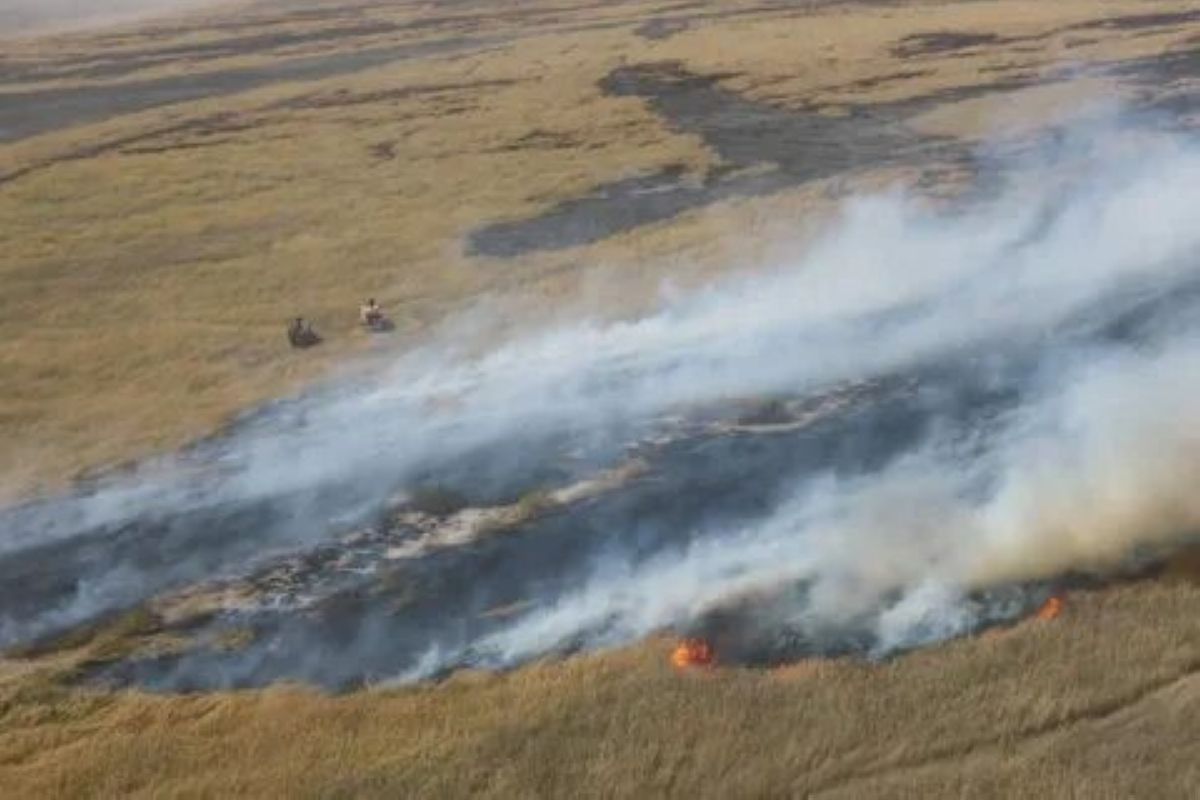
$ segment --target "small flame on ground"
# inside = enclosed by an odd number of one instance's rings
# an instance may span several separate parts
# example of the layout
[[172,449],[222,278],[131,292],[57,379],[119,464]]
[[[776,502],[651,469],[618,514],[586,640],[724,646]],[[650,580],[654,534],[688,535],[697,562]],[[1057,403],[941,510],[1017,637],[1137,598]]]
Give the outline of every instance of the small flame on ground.
[[707,667],[712,665],[715,659],[713,650],[709,643],[702,639],[684,639],[672,652],[671,661],[676,668],[682,669],[698,667]]
[[1035,615],[1036,620],[1046,621],[1053,620],[1059,617],[1064,610],[1065,600],[1062,595],[1052,595],[1039,609]]

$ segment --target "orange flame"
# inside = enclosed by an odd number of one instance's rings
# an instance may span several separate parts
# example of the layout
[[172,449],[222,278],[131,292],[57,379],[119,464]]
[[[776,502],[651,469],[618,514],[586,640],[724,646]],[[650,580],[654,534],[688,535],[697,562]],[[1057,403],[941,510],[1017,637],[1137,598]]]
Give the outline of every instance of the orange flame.
[[672,652],[671,661],[676,668],[683,669],[694,667],[704,667],[711,666],[715,660],[712,648],[704,639],[684,639]]
[[1059,617],[1064,610],[1065,602],[1063,595],[1052,595],[1039,609],[1035,615],[1036,620],[1046,621],[1053,620]]

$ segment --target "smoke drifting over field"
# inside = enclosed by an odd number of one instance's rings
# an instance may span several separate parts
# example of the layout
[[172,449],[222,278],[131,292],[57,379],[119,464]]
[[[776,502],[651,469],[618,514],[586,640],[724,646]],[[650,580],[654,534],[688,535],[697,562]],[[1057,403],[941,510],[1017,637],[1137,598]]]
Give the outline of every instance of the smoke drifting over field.
[[[701,627],[736,608],[735,625],[789,637],[811,650],[884,653],[960,634],[1024,609],[1029,585],[1067,572],[1107,568],[1186,536],[1200,526],[1200,500],[1191,485],[1200,468],[1200,207],[1200,151],[1189,141],[1110,129],[1080,132],[1040,162],[1014,165],[1008,192],[993,202],[946,215],[898,193],[853,200],[821,241],[761,274],[668,302],[655,314],[627,322],[586,321],[529,335],[474,358],[451,338],[406,356],[372,384],[266,409],[226,437],[77,497],[9,512],[0,544],[1,643],[17,643],[195,580],[235,574],[269,553],[309,548],[377,518],[387,501],[423,484],[451,485],[479,506],[510,502],[527,491],[583,478],[657,442],[648,473],[606,499],[589,500],[503,535],[489,570],[451,552],[478,539],[396,557],[408,576],[455,574],[463,583],[421,610],[363,610],[338,619],[339,643],[330,647],[327,628],[276,620],[244,654],[180,659],[152,680],[162,685],[243,685],[289,675],[337,684],[366,674],[421,678],[464,663],[505,667],[543,654],[620,643],[665,628]],[[784,410],[767,424],[738,424],[732,402],[776,397]],[[501,600],[520,601],[520,611],[476,619]]]

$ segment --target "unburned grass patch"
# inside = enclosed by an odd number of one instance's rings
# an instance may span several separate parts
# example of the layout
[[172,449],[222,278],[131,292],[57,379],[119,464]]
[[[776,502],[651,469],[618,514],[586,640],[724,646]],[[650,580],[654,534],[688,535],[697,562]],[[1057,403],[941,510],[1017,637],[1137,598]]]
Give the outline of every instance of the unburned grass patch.
[[[1170,790],[1175,778],[1159,762],[1138,760],[1142,738],[1107,741],[1107,759],[1089,774],[1038,767],[1079,752],[1075,739],[1114,727],[1154,726],[1165,693],[1193,698],[1200,661],[1200,586],[1143,581],[1072,596],[1068,612],[1054,622],[1024,622],[1001,635],[965,639],[879,664],[837,661],[772,671],[731,668],[680,673],[667,663],[672,643],[658,639],[626,650],[540,663],[503,675],[468,673],[429,687],[367,690],[334,697],[297,688],[181,697],[99,692],[9,681],[9,713],[0,718],[0,779],[26,797],[82,793],[124,774],[123,791],[150,794],[321,796],[339,792],[362,796],[646,796],[736,797],[865,791],[885,797],[910,785],[946,786],[958,764],[980,780],[1019,788],[1026,797],[1086,784],[1110,774],[1128,786],[1128,770]],[[30,726],[36,718],[40,742],[72,737],[71,757],[48,757],[30,766]],[[1164,746],[1164,759],[1187,774],[1183,750]],[[1180,737],[1186,731],[1174,717],[1159,720]],[[1007,753],[1003,768],[990,754]]]

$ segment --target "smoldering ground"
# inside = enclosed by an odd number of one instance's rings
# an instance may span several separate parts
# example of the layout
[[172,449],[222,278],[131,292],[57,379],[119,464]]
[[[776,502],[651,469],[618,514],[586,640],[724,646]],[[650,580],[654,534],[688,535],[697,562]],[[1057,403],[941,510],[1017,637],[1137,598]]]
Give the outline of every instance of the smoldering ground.
[[[1023,612],[1048,580],[1070,571],[1106,570],[1180,540],[1198,527],[1200,505],[1188,488],[1200,457],[1193,394],[1199,384],[1200,150],[1190,141],[1107,124],[1077,132],[1037,162],[1012,165],[1012,189],[987,205],[939,212],[899,193],[853,200],[823,239],[755,276],[668,301],[654,314],[624,322],[589,320],[532,334],[475,356],[449,338],[407,355],[364,387],[342,388],[261,411],[220,439],[66,498],[8,511],[0,554],[1,640],[11,646],[204,581],[213,587],[203,615],[185,620],[195,646],[151,659],[130,659],[103,668],[102,677],[168,688],[255,685],[290,676],[340,687],[365,679],[423,678],[460,666],[507,667],[538,656],[620,643],[666,628],[687,629],[733,618],[760,651],[881,654],[953,636]],[[507,518],[507,525],[448,529],[458,507],[520,507],[523,496],[568,486],[635,459],[646,466],[603,491]],[[403,513],[429,486],[457,499],[427,524]],[[207,646],[238,630],[249,634],[238,648]]]

